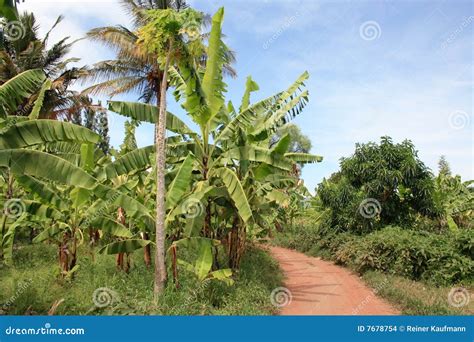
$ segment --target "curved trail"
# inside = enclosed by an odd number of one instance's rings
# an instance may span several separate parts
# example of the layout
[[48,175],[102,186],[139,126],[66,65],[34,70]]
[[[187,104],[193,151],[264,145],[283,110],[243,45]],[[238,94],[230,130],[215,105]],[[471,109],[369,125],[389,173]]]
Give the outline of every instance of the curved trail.
[[375,295],[374,291],[365,285],[359,277],[348,270],[318,258],[307,256],[299,252],[279,247],[268,246],[270,252],[279,263],[286,277],[284,286],[290,290],[292,297],[292,301],[281,309],[281,315],[394,315],[401,313],[386,302]]

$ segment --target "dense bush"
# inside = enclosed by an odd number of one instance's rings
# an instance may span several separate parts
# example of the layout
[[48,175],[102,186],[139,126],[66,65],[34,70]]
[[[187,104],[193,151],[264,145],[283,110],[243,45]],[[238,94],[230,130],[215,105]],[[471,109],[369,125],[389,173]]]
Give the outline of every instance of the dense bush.
[[361,274],[371,270],[381,271],[390,274],[403,276],[413,280],[421,280],[438,285],[461,283],[472,283],[474,279],[474,262],[472,258],[474,235],[474,230],[467,230],[456,233],[447,233],[442,235],[411,230],[398,227],[388,226],[369,234],[360,236],[348,232],[338,233],[329,233],[321,229],[303,227],[290,234],[286,234],[284,238],[278,238],[277,243],[314,255],[318,255],[333,260],[337,263],[349,266]]
[[316,189],[317,194],[321,201],[322,209],[330,209],[330,226],[336,229],[358,233],[366,233],[387,225],[407,225],[412,223],[418,215],[436,216],[437,212],[433,199],[434,186],[431,172],[418,157],[415,148],[411,142],[407,140],[395,145],[389,137],[382,137],[380,144],[370,143],[356,145],[356,149],[353,155],[341,160],[341,170],[324,180]]

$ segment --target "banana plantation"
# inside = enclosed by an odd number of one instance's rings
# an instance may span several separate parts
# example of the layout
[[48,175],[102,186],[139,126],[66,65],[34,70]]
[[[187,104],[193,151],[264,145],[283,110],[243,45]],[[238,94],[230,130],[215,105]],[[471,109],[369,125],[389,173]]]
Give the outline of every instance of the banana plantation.
[[[0,10],[0,260],[0,315],[250,315],[295,314],[314,315],[389,314],[442,315],[473,314],[469,297],[474,285],[474,182],[453,174],[445,157],[441,157],[437,174],[424,164],[411,140],[397,141],[386,135],[377,142],[356,143],[354,153],[337,161],[333,170],[310,192],[303,181],[302,170],[322,166],[323,157],[311,153],[312,142],[292,119],[304,117],[309,101],[308,80],[310,76],[304,69],[287,76],[293,81],[276,86],[279,91],[270,96],[253,76],[238,76],[237,55],[223,32],[224,7],[207,14],[194,9],[183,1],[119,1],[131,24],[90,28],[78,42],[67,37],[53,40],[66,17],[60,16],[46,29],[30,11],[20,11],[12,0]],[[73,53],[75,46],[83,42],[106,49],[109,58],[85,66]],[[264,50],[284,33],[279,31],[264,46]],[[146,144],[140,135],[146,129],[151,133]],[[242,88],[236,90],[234,80],[242,79]],[[328,294],[319,292],[320,286],[328,286]],[[329,143],[332,153],[340,145]],[[345,302],[334,306],[333,297]]]
[[[149,290],[157,299],[167,286],[179,289],[181,274],[191,275],[199,282],[213,281],[232,286],[249,243],[267,235],[274,225],[281,209],[288,205],[291,192],[304,191],[298,177],[302,164],[320,162],[322,157],[290,149],[291,137],[287,134],[270,143],[277,132],[303,111],[309,99],[305,84],[309,76],[306,71],[276,94],[256,101],[258,84],[249,76],[239,105],[226,100],[226,77],[233,74],[233,53],[222,39],[223,7],[209,19],[194,9],[164,6],[159,9],[138,8],[128,1],[138,25],[133,31],[120,26],[91,29],[87,38],[103,43],[116,51],[117,59],[98,63],[91,67],[69,68],[65,56],[73,43],[63,40],[47,49],[47,37],[39,38],[32,13],[20,14],[19,18],[29,30],[23,39],[13,42],[2,36],[0,102],[0,142],[1,200],[4,211],[1,219],[0,254],[3,267],[15,267],[15,251],[29,245],[34,249],[43,244],[56,249],[57,279],[73,284],[86,271],[79,267],[83,258],[94,259],[99,255],[112,255],[108,262],[115,260],[116,272],[131,273],[137,263],[144,263],[147,272],[154,274]],[[107,133],[107,111],[126,117],[125,139],[119,150],[109,147]],[[149,146],[137,148],[134,129],[143,123],[155,125],[155,141]],[[91,94],[104,94],[110,97],[133,90],[140,93],[140,102],[110,100],[105,104],[92,102]],[[177,115],[167,110],[167,95],[171,95],[198,129],[192,129]],[[78,79],[93,83],[81,92],[70,90],[69,85]],[[207,36],[199,31],[206,20],[211,22]],[[131,257],[138,254],[142,260],[133,262]],[[89,124],[92,116],[100,127]]]

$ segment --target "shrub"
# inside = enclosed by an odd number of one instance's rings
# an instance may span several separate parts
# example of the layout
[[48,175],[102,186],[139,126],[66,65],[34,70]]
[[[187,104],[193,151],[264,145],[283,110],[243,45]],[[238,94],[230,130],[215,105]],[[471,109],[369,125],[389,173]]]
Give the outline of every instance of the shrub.
[[301,227],[300,230],[292,232],[291,237],[286,236],[286,241],[291,241],[291,245],[285,246],[315,255],[332,260],[339,264],[346,265],[362,274],[373,270],[395,275],[403,276],[413,280],[420,280],[437,285],[445,285],[457,283],[473,283],[474,265],[472,258],[474,231],[463,231],[456,234],[452,233],[442,235],[431,233],[411,230],[398,227],[388,226],[384,228],[366,235],[359,236],[347,232],[339,233],[322,229]]

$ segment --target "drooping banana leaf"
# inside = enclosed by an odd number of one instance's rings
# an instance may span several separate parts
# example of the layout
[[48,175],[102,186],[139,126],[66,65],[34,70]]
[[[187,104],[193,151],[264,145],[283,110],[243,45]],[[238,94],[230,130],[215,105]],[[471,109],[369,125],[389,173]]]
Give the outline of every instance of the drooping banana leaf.
[[61,230],[69,228],[68,227],[68,226],[64,224],[56,224],[52,226],[51,226],[44,230],[33,239],[33,243],[39,243],[49,239],[52,238],[56,237],[61,231]]
[[242,185],[235,172],[227,168],[220,168],[214,171],[214,175],[221,179],[227,189],[230,196],[236,207],[240,217],[247,223],[251,220],[252,216],[252,212],[245,193],[243,189]]
[[122,156],[113,162],[105,166],[98,176],[99,179],[112,179],[117,177],[121,175],[128,174],[149,168],[151,165],[151,156],[155,151],[154,145],[150,145],[142,148],[136,149]]
[[[155,123],[157,115],[158,108],[153,105],[135,102],[113,101],[109,101],[108,104],[109,110],[124,116],[132,118],[141,122]],[[182,134],[193,135],[195,134],[183,121],[173,114],[167,111],[166,122],[166,129],[177,134]]]
[[138,239],[129,239],[127,240],[119,241],[111,243],[105,246],[98,251],[102,254],[107,254],[130,253],[136,250],[144,247],[152,243],[152,242],[148,240]]
[[189,186],[191,180],[194,158],[190,153],[188,155],[179,168],[177,174],[170,185],[167,192],[166,197],[166,206],[168,209],[174,207],[178,202],[186,191]]
[[116,221],[112,219],[102,216],[90,222],[90,228],[99,229],[105,232],[114,236],[126,238],[131,238],[133,235],[131,231],[127,227]]
[[50,142],[65,141],[83,143],[95,143],[99,142],[100,136],[85,127],[66,122],[62,122],[55,120],[28,120],[16,124],[10,127],[0,135],[0,149],[7,149],[20,148]]
[[66,204],[57,194],[57,189],[56,191],[47,184],[31,176],[25,175],[20,175],[15,178],[21,185],[31,193],[38,195],[40,197],[41,203],[49,205],[59,209],[65,209]]
[[60,158],[40,151],[24,149],[8,149],[4,150],[0,150],[0,166],[10,168],[11,172],[17,175],[27,175],[46,179],[63,184],[81,187],[88,189],[93,189],[97,184],[97,180],[82,169]]
[[272,153],[272,151],[265,148],[253,146],[248,145],[248,146],[234,148],[225,152],[221,156],[221,158],[229,158],[236,159],[240,161],[246,160],[249,161],[262,162],[283,170],[290,171],[292,168],[292,164],[291,160],[281,156]]

